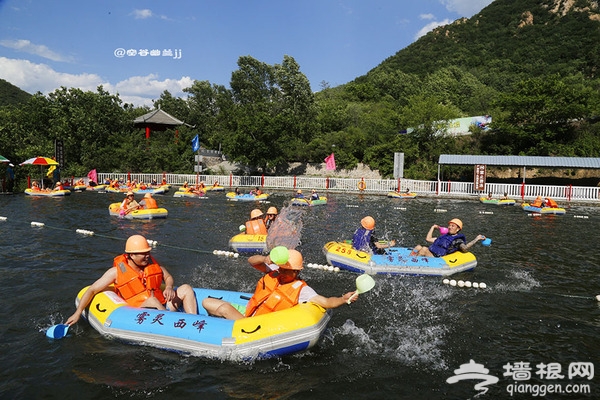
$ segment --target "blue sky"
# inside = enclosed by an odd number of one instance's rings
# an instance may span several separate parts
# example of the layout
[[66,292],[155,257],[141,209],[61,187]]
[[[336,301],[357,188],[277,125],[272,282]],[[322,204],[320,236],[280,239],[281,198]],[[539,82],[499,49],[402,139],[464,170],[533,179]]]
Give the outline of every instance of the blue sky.
[[174,0],[168,1],[142,0],[56,0],[0,0],[0,77],[30,93],[40,92],[47,94],[62,86],[94,91],[100,84],[111,93],[118,93],[122,101],[139,105],[150,105],[165,90],[178,97],[185,97],[182,89],[191,85],[194,79],[229,86],[231,74],[236,69],[239,56],[249,56],[271,65],[281,63],[285,54],[293,57],[309,80],[314,91],[319,91],[322,81],[336,87],[364,74],[435,27],[447,24],[461,17],[470,18],[494,0],[249,0]]

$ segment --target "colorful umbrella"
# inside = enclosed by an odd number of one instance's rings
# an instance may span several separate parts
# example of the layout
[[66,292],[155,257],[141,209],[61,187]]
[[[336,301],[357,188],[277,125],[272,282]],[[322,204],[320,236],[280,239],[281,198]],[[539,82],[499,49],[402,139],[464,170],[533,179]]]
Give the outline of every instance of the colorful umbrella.
[[19,164],[19,165],[23,166],[24,165],[40,165],[41,177],[42,189],[43,187],[43,175],[42,166],[54,165],[58,165],[60,164],[56,161],[50,158],[46,157],[35,157],[27,160]]
[[4,157],[0,155],[0,162],[3,163],[8,163],[11,161],[9,160]]
[[35,157],[27,160],[19,164],[22,166],[23,165],[42,165],[40,166],[47,165],[56,165],[60,164],[56,161],[50,158],[46,157]]

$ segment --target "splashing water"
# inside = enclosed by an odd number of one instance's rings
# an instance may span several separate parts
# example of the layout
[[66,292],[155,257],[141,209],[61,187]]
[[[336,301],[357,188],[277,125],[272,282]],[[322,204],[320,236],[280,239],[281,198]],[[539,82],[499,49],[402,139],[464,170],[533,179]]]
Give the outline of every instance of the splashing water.
[[300,239],[302,228],[302,218],[305,212],[306,211],[298,207],[291,206],[287,206],[282,208],[279,214],[269,229],[267,239],[267,249],[270,250],[277,246],[284,246],[290,249],[295,249],[300,243]]

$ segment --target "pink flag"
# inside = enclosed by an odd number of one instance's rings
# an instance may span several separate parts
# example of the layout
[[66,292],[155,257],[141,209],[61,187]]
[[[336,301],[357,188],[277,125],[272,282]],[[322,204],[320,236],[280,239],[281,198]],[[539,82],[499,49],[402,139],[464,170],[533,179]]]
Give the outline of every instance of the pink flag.
[[88,176],[89,180],[94,182],[97,183],[97,173],[96,169],[94,169],[90,171],[87,176]]
[[330,153],[332,154],[325,158],[326,168],[328,170],[336,170],[336,164],[335,162],[334,153]]

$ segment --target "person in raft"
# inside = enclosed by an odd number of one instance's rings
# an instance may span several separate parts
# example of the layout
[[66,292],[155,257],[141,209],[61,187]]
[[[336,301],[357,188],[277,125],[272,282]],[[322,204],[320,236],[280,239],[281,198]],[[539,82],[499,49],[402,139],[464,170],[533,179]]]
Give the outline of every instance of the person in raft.
[[340,297],[325,297],[320,295],[305,282],[299,278],[299,274],[303,267],[303,256],[296,250],[288,250],[289,256],[287,262],[280,264],[273,263],[269,256],[257,255],[251,256],[248,260],[251,266],[265,274],[258,282],[254,293],[245,308],[241,306],[234,307],[231,303],[217,298],[208,297],[203,300],[202,305],[210,315],[233,320],[265,314],[290,308],[300,303],[311,302],[317,304],[326,309],[339,307],[349,301],[354,302],[359,297],[353,292],[349,292]]
[[314,189],[312,189],[312,192],[310,198],[311,202],[313,200],[319,200],[320,198],[320,197],[316,190]]
[[278,212],[277,208],[272,206],[273,207],[269,207],[266,213],[264,220],[265,225],[267,229],[268,230],[271,226],[275,220],[278,214]]
[[475,239],[468,243],[467,244],[465,234],[459,233],[463,229],[463,224],[460,219],[454,218],[448,222],[448,231],[447,233],[436,238],[432,237],[434,229],[440,229],[439,225],[432,225],[426,237],[426,241],[432,243],[429,247],[417,245],[410,254],[412,256],[439,257],[456,252],[456,251],[467,252],[477,241],[486,239],[486,237],[482,235],[478,235]]
[[144,195],[144,199],[140,201],[139,205],[145,209],[157,209],[158,207],[156,200],[152,197],[151,193],[147,193]]
[[394,246],[396,242],[394,240],[384,243],[379,242],[373,233],[375,226],[375,220],[370,216],[366,216],[361,221],[361,226],[355,232],[353,236],[352,243],[354,249],[372,254],[385,254],[385,249]]
[[263,219],[263,212],[259,209],[253,209],[250,215],[250,219],[245,224],[246,230],[246,234],[257,235],[267,235],[267,228]]
[[[154,308],[160,310],[178,311],[182,308],[186,313],[197,314],[197,303],[194,291],[190,285],[186,284],[180,286],[175,289],[173,278],[167,270],[158,264],[154,258],[150,255],[151,249],[145,237],[140,235],[134,235],[128,238],[125,247],[125,253],[116,257],[113,262],[113,267],[108,270],[85,291],[74,314],[67,319],[66,324],[70,326],[78,322],[82,313],[88,306],[96,294],[107,289],[112,283],[116,293],[126,301],[130,306],[144,308]],[[161,286],[164,281],[165,287],[162,291]]]
[[139,204],[135,199],[134,193],[132,191],[128,191],[125,198],[121,204],[120,206],[119,213],[121,215],[125,215],[140,208]]

